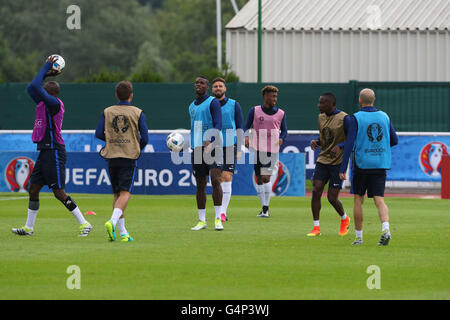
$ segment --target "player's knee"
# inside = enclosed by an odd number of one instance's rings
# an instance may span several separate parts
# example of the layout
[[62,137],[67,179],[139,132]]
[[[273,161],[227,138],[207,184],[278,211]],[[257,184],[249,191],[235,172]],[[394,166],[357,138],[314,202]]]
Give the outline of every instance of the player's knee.
[[64,202],[67,198],[68,196],[63,189],[53,189],[54,196],[59,200],[62,202]]
[[29,199],[33,201],[39,200],[40,187],[39,189],[39,187],[35,185],[31,185],[28,191],[29,195]]
[[206,177],[198,178],[196,180],[197,190],[204,190],[202,189],[206,188],[207,180],[206,182]]
[[221,185],[221,182],[220,177],[211,177],[211,184],[213,187],[213,188],[217,187]]
[[332,205],[337,203],[337,199],[338,200],[336,195],[332,194],[327,194],[327,198],[329,203],[332,204]]

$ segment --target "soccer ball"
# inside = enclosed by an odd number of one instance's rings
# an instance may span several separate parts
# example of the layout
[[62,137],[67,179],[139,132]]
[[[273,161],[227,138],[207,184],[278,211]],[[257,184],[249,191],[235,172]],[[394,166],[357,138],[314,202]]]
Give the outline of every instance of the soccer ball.
[[53,70],[58,74],[60,74],[63,70],[65,67],[65,61],[63,57],[59,55],[55,54],[49,57],[49,58],[53,56],[53,57],[56,56],[57,58],[57,60],[53,63],[52,70]]
[[166,141],[167,146],[170,151],[175,152],[179,152],[183,150],[184,141],[184,137],[178,132],[173,132],[167,136]]

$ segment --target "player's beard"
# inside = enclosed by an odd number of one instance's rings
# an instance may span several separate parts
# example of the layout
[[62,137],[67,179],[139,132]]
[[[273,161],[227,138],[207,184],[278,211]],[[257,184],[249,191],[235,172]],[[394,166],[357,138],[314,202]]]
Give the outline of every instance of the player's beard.
[[215,98],[219,99],[219,100],[223,98],[225,94],[226,93],[221,93],[220,95],[216,94],[214,94]]

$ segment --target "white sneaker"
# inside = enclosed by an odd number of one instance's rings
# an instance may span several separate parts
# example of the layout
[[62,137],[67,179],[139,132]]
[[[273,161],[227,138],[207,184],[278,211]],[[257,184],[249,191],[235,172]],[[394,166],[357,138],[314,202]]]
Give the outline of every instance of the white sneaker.
[[224,227],[223,227],[221,219],[219,218],[220,219],[215,219],[215,230],[220,231],[224,229]]
[[33,229],[30,229],[24,226],[25,227],[19,228],[12,228],[12,232],[18,235],[28,235],[30,236],[34,234]]
[[258,217],[268,218],[270,214],[269,213],[269,209],[265,214],[262,210],[259,215],[255,216]]
[[196,226],[192,227],[191,230],[198,231],[196,230],[206,229],[207,226],[206,223],[207,222],[199,221]]
[[89,232],[93,229],[92,225],[90,223],[86,222],[85,224],[81,225],[80,226],[79,236],[81,237],[85,237],[88,236]]

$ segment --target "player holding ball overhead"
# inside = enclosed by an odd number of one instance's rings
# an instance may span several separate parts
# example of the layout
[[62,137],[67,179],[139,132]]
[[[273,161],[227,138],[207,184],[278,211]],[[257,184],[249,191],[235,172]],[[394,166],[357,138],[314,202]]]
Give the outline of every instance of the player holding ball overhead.
[[33,142],[37,144],[37,150],[39,150],[39,155],[30,178],[28,216],[25,226],[18,228],[13,228],[12,232],[18,235],[33,235],[35,222],[39,208],[39,195],[43,186],[46,185],[52,190],[56,198],[61,201],[64,205],[73,215],[80,225],[78,235],[81,236],[87,236],[92,228],[91,224],[85,220],[85,218],[73,199],[65,193],[65,169],[66,157],[65,144],[61,134],[63,119],[65,110],[63,102],[58,97],[61,88],[58,83],[54,81],[50,81],[41,86],[42,82],[46,77],[55,76],[61,73],[65,65],[64,59],[60,56],[56,55],[52,55],[47,60],[44,66],[39,72],[32,82],[27,86],[27,91],[36,104],[36,114],[32,137]]

